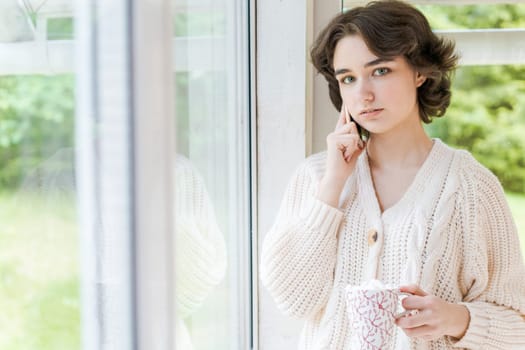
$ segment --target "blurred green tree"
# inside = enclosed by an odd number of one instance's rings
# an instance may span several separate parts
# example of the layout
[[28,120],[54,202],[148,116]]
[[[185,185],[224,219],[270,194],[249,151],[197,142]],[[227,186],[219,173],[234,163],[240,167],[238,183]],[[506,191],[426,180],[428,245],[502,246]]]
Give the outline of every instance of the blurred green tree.
[[[525,61],[523,65],[462,66],[458,69],[454,78],[452,102],[444,118],[438,118],[426,128],[432,136],[440,138],[450,145],[469,150],[481,162],[497,175],[507,191],[525,193],[525,129]],[[525,28],[525,4],[512,5],[420,6],[429,19],[433,28],[438,29]]]
[[[5,189],[17,187],[27,173],[36,168],[45,160],[51,157],[59,151],[65,148],[72,148],[74,144],[74,78],[70,75],[48,76],[6,76],[0,77],[0,186]],[[59,172],[72,167],[69,161],[62,164],[55,162],[53,171]]]

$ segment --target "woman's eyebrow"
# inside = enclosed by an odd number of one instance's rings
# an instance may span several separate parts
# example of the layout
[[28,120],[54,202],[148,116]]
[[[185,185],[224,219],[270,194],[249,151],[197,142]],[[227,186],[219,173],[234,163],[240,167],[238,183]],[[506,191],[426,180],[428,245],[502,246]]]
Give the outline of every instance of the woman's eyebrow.
[[[365,68],[387,62],[392,62],[393,60],[394,59],[378,58],[376,59],[366,63],[364,66]],[[343,68],[335,70],[334,75],[335,76],[342,74],[351,72],[351,70],[346,68]]]

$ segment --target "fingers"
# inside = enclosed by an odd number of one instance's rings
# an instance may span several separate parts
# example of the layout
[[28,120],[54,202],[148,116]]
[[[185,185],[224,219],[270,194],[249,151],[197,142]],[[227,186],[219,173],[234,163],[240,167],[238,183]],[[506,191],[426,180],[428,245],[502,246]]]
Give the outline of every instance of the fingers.
[[[409,292],[413,294],[407,297],[402,300],[402,306],[408,311],[413,311],[410,315],[396,319],[396,324],[410,337],[415,337],[428,340],[437,338],[447,334],[451,334],[449,330],[450,326],[448,322],[449,319],[454,319],[453,312],[451,312],[451,304],[440,298],[434,295],[428,294],[416,285],[410,285],[399,288],[403,292]],[[462,329],[456,334],[463,334]]]
[[407,336],[413,338],[419,338],[425,340],[431,340],[436,339],[443,335],[441,331],[437,325],[433,324],[429,324],[428,320],[428,316],[421,313],[412,316],[401,318],[396,320],[396,324],[400,327]]
[[[429,298],[428,293],[422,290],[419,286],[414,284],[410,285],[402,286],[399,288],[400,292],[410,294],[402,300],[402,305],[405,310],[409,311],[409,317],[400,317],[405,320],[400,323],[403,324],[408,318],[413,319],[418,313],[419,315],[419,310],[423,310],[429,307]],[[421,319],[421,315],[415,319],[417,320]]]
[[419,312],[419,310],[415,309],[411,310],[406,310],[398,314],[394,315],[394,318],[397,319],[404,317],[408,317],[410,316],[417,315]]
[[334,130],[334,134],[354,134],[359,136],[358,134],[357,127],[355,122],[351,122],[347,124],[344,124]]
[[428,315],[422,312],[415,312],[403,317],[396,319],[396,324],[400,327],[404,329],[408,329],[413,328],[420,327],[424,325],[428,324]]
[[433,326],[425,325],[423,326],[414,328],[404,329],[403,330],[405,334],[409,337],[422,339],[428,341],[433,340],[439,338],[439,337],[436,333],[435,327]]
[[346,105],[344,103],[343,105],[345,114],[344,112],[344,114],[346,123],[349,124],[351,122],[350,115],[350,114]]
[[351,134],[352,132],[352,123],[348,124],[343,124],[334,130],[334,134]]
[[426,309],[421,312],[418,312],[405,317],[400,318],[395,321],[397,325],[402,329],[407,336],[412,337],[418,338],[426,340],[430,340],[439,337],[439,331],[436,326],[430,323],[430,318]]
[[363,148],[363,144],[358,135],[356,134],[348,134],[350,133],[340,134],[332,133],[327,137],[327,141],[329,148],[333,147],[341,152],[344,159],[348,162],[356,155],[360,154]]
[[344,106],[345,105],[342,105],[338,120],[336,126],[335,130],[337,130],[342,126],[346,124],[346,115],[345,117],[346,110]]
[[[364,148],[365,144],[360,138],[358,133],[356,124],[354,122],[350,122],[350,116],[345,105],[343,103],[335,130],[327,136],[327,143],[329,154],[333,155],[334,159],[344,160],[347,164],[353,163],[357,156],[359,156]],[[329,150],[336,150],[339,152],[334,152]]]
[[[351,123],[343,125],[340,129],[335,131],[329,136],[335,139],[341,136],[341,142],[348,141],[348,146],[351,142],[355,141],[354,146],[350,154],[351,155],[356,149],[362,151],[365,146],[365,142],[362,141],[360,136],[357,131],[356,124],[352,122]],[[361,153],[359,151],[358,155]],[[346,160],[346,154],[345,157]]]
[[343,103],[341,107],[340,114],[336,125],[336,129],[337,129],[346,124],[349,124],[351,121],[350,115],[348,109],[344,103]]
[[428,307],[428,303],[425,297],[417,296],[409,296],[405,298],[404,298],[402,302],[403,309],[404,308],[408,310],[421,309]]
[[359,146],[359,138],[357,135],[353,134],[343,134],[339,135],[333,135],[332,143],[333,142],[334,142],[338,149],[347,152],[345,151],[350,151],[352,154],[355,149],[361,148]]

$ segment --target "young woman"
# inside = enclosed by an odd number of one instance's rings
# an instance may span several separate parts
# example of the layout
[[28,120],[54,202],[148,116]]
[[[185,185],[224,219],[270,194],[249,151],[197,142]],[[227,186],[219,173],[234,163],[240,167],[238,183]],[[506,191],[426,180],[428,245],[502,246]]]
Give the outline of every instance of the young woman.
[[[403,308],[419,312],[396,320],[395,349],[525,349],[525,272],[515,225],[498,179],[465,151],[452,149],[438,139],[430,139],[421,124],[444,115],[450,100],[450,74],[457,62],[453,44],[437,37],[422,14],[412,6],[399,1],[378,1],[336,16],[319,35],[311,51],[313,64],[328,82],[331,100],[340,113],[335,130],[327,138],[327,151],[310,157],[299,167],[289,184],[276,221],[263,243],[261,276],[263,282],[283,312],[306,320],[300,340],[300,349],[353,349],[344,295],[345,287],[376,279],[410,293],[403,301]],[[367,141],[362,141],[358,128],[365,129],[369,135]]]

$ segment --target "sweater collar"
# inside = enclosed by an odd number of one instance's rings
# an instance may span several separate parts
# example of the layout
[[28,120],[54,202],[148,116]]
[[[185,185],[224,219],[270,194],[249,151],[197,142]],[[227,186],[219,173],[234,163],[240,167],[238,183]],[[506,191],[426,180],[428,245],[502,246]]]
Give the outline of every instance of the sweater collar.
[[374,222],[386,220],[397,217],[400,212],[405,212],[411,209],[419,198],[423,198],[425,191],[437,184],[431,184],[432,180],[441,181],[445,177],[449,165],[449,161],[444,161],[447,153],[451,155],[450,149],[437,138],[433,140],[433,145],[427,157],[416,174],[412,182],[398,201],[392,206],[381,212],[373,182],[367,153],[364,151],[358,160],[357,169],[357,181],[359,197],[367,216]]

